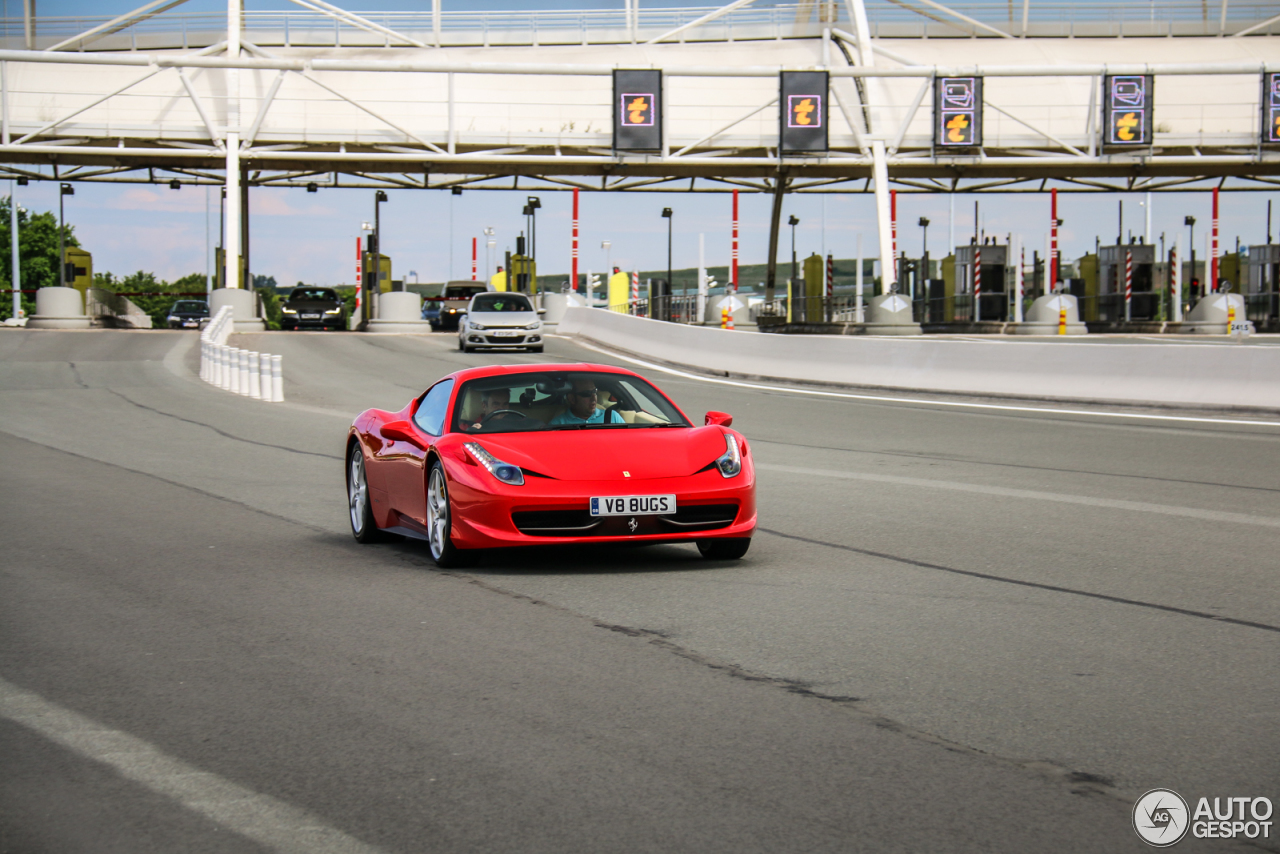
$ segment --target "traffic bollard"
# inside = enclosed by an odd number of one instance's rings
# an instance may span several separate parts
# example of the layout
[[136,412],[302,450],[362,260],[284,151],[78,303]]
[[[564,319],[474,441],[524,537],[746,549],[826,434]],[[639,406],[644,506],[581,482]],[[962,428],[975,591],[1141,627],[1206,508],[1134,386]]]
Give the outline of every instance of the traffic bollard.
[[253,351],[247,352],[248,386],[248,396],[254,399],[261,399],[260,384],[259,352]]
[[282,355],[278,355],[271,356],[272,368],[272,391],[271,402],[283,402],[284,398],[283,389],[282,364]]

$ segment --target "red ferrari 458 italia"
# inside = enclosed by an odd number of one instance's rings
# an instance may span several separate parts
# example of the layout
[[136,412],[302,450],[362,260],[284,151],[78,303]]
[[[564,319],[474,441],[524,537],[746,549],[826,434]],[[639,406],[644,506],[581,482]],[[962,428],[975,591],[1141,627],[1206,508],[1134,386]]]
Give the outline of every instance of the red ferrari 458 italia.
[[365,544],[395,534],[427,540],[433,559],[443,568],[471,564],[485,548],[574,543],[695,543],[704,557],[731,560],[745,555],[756,526],[754,470],[746,438],[732,429],[730,415],[709,411],[704,426],[695,426],[669,398],[635,372],[593,364],[472,367],[444,377],[398,412],[367,410],[356,418],[349,432],[345,457],[351,528],[356,539]]

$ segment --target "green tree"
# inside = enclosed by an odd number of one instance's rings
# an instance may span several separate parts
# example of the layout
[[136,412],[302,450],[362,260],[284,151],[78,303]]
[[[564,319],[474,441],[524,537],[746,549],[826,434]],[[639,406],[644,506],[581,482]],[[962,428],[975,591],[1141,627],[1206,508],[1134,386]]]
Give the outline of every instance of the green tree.
[[121,279],[110,272],[94,273],[94,286],[117,293],[129,294],[128,298],[152,318],[154,328],[166,328],[168,314],[176,300],[193,298],[178,295],[186,293],[205,293],[205,276],[201,273],[189,274],[171,283],[158,279],[153,273],[140,270]]
[[[19,206],[19,249],[22,290],[59,285],[58,266],[58,224],[56,216],[50,212],[35,214]],[[0,199],[0,243],[4,248],[0,253],[0,279],[12,283],[11,254],[9,245],[11,202],[9,198]],[[64,225],[64,245],[78,247],[79,243],[74,234],[74,226]]]

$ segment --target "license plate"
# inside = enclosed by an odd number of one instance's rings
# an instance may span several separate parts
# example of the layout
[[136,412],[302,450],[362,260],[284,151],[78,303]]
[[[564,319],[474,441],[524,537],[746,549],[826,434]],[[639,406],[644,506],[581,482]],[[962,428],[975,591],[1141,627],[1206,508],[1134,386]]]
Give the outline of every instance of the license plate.
[[677,508],[675,494],[663,495],[596,497],[590,498],[590,512],[592,516],[662,515],[675,513]]
[[187,320],[182,323],[183,327],[188,327],[195,328],[199,326],[199,322],[192,320]]
[[514,337],[521,336],[523,333],[519,330],[495,330],[492,334],[496,337]]
[[312,313],[305,313],[301,315],[301,319],[306,319],[311,320],[320,319],[321,315]]

